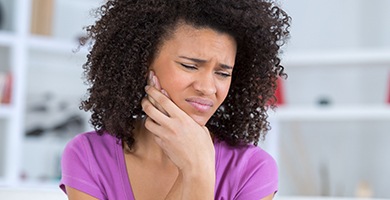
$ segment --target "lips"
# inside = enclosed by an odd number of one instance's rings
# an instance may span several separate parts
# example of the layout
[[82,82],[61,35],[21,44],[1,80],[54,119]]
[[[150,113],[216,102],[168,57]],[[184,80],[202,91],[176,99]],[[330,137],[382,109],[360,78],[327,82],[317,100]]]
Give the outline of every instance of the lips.
[[212,101],[208,99],[203,98],[199,98],[193,97],[195,98],[187,98],[186,101],[193,107],[198,111],[201,112],[208,112],[213,106],[213,101]]

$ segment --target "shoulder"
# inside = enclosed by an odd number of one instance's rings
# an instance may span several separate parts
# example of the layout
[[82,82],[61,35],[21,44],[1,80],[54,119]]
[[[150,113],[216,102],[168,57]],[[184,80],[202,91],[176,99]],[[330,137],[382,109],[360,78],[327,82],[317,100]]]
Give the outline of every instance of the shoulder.
[[68,186],[84,192],[101,200],[105,196],[104,183],[111,180],[112,175],[109,169],[118,169],[117,165],[119,156],[118,154],[121,144],[115,137],[108,134],[99,135],[94,131],[91,132],[81,133],[68,142],[62,154],[61,163],[62,178],[61,179],[60,187],[65,191],[65,186]]
[[84,143],[92,143],[95,145],[105,145],[106,143],[110,143],[114,140],[116,140],[116,138],[111,135],[110,135],[107,133],[100,135],[95,131],[91,131],[89,132],[85,132],[77,135],[67,144],[70,145],[76,145]]
[[96,163],[104,164],[107,160],[111,159],[115,159],[116,155],[116,149],[121,147],[121,143],[118,139],[113,136],[106,133],[100,135],[94,131],[82,133],[76,136],[71,140],[67,144],[63,152],[62,159],[63,162],[66,163],[66,160],[76,161],[77,158],[81,162],[85,162],[87,161],[92,163]]
[[105,151],[106,150],[113,149],[112,146],[114,144],[118,144],[120,143],[118,139],[113,136],[106,133],[100,135],[96,132],[94,131],[90,131],[92,132],[87,132],[79,134],[72,139],[68,142],[65,148],[65,150],[91,150],[95,152]]
[[[217,155],[219,160],[228,160],[232,161],[233,160],[240,161],[241,164],[245,163],[250,164],[248,163],[267,165],[271,165],[276,167],[276,163],[272,156],[268,153],[259,147],[251,144],[244,145],[238,146],[230,146],[226,143],[221,141],[215,143]],[[252,162],[246,162],[250,160]]]

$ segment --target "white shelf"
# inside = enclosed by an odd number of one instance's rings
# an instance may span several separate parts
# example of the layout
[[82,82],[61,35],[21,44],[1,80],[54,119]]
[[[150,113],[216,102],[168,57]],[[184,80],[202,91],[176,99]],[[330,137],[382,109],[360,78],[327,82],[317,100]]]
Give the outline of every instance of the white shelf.
[[363,49],[361,50],[350,50],[328,51],[301,52],[299,53],[288,53],[282,60],[282,64],[288,67],[307,67],[340,66],[351,65],[356,66],[360,66],[365,65],[369,66],[382,65],[390,65],[390,49],[377,49],[373,50],[367,49]]
[[0,31],[0,46],[12,46],[12,44],[13,44],[15,40],[15,36],[10,32],[4,31]]
[[54,199],[59,200],[63,199],[64,200],[68,199],[66,195],[60,190],[58,186],[55,188],[41,188],[37,187],[31,188],[22,186],[20,187],[8,187],[0,188],[0,198],[3,199],[7,199],[20,200],[24,199],[39,200],[52,200]]
[[11,106],[2,104],[0,104],[0,119],[6,118],[12,115],[11,114],[12,112],[11,113],[11,109],[12,111]]
[[0,189],[3,185],[4,187],[7,183],[5,179],[1,177],[0,178]]
[[36,189],[48,190],[49,189],[59,189],[59,184],[60,180],[56,180],[40,181],[34,180],[36,181],[21,181],[19,185],[19,187],[23,188]]
[[352,106],[346,106],[337,106],[315,107],[310,107],[298,106],[292,107],[286,106],[280,107],[275,110],[270,112],[269,115],[279,121],[344,121],[369,120],[386,121],[390,121],[390,105],[366,106],[364,105],[360,106],[356,105]]

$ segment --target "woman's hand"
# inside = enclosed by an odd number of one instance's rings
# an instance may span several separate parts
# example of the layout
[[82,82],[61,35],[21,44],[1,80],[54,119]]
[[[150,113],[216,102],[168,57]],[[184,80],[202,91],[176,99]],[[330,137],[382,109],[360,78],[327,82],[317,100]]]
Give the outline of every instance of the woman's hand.
[[194,120],[178,107],[170,100],[168,95],[160,86],[157,77],[153,74],[150,85],[146,86],[146,93],[148,94],[148,98],[143,99],[142,106],[148,117],[145,122],[145,127],[156,136],[156,141],[178,168],[189,172],[200,170],[210,170],[215,168],[215,155],[214,148],[210,134],[207,128],[198,124]]
[[181,192],[179,196],[194,199],[213,199],[215,182],[215,152],[211,136],[207,128],[198,124],[188,115],[171,101],[168,94],[160,87],[157,77],[153,75],[151,78],[150,85],[146,86],[145,90],[148,96],[142,100],[142,104],[143,110],[148,116],[145,122],[145,126],[151,133],[155,135],[155,142],[159,145],[174,164],[178,167],[180,175],[178,180],[179,184],[175,184]]

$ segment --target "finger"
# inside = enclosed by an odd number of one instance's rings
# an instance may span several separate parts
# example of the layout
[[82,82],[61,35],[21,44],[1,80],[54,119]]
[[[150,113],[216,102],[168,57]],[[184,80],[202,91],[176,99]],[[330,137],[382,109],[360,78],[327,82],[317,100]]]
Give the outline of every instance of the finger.
[[151,105],[153,105],[161,112],[167,116],[169,116],[169,115],[159,103],[149,95],[147,95],[148,100],[153,104]]
[[165,91],[166,95],[159,91],[158,92],[156,88],[146,86],[145,89],[146,93],[155,101],[165,110],[168,116],[183,117],[183,116],[185,113],[180,108],[176,106],[176,104],[171,101],[168,97],[166,92]]
[[157,90],[161,90],[161,86],[157,77],[158,76],[153,75],[152,80],[153,83]]
[[[149,71],[147,83],[147,85],[154,87],[155,86],[155,82],[153,81],[154,73],[153,71]],[[156,105],[156,102],[153,100],[155,99],[153,99],[148,96],[150,102],[154,105]]]
[[148,85],[152,85],[153,83],[152,84],[152,79],[154,75],[154,72],[153,71],[149,71],[147,82]]
[[169,119],[169,117],[156,108],[149,100],[148,98],[144,98],[141,103],[141,105],[143,110],[147,115],[147,116],[153,120],[158,124],[162,124],[162,123],[166,124]]
[[[153,75],[152,80],[154,86],[158,91],[162,92],[161,90],[161,86],[157,77],[158,76]],[[152,103],[158,108],[156,109],[158,109],[165,114],[168,115],[168,114],[154,99]]]
[[145,128],[151,132],[154,136],[160,138],[162,140],[166,139],[167,135],[166,133],[168,132],[166,128],[162,126],[157,123],[152,119],[149,117],[147,117],[144,122],[144,124]]
[[145,128],[155,135],[156,136],[160,136],[154,133],[158,132],[161,128],[161,126],[152,119],[153,118],[147,117],[144,122],[144,124]]
[[[150,70],[152,71],[149,71],[148,78],[147,82],[149,86],[155,87],[157,90],[161,90],[161,86],[158,80],[157,75],[156,77],[154,71]],[[152,97],[151,99],[149,95],[148,97],[150,102],[155,106],[162,112],[167,115],[167,113]]]

